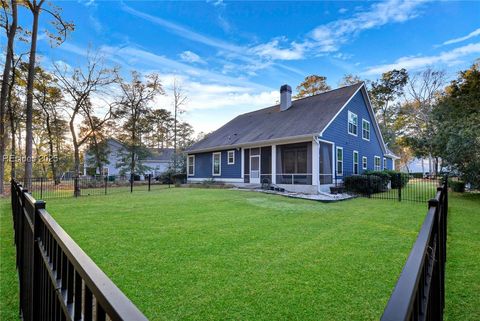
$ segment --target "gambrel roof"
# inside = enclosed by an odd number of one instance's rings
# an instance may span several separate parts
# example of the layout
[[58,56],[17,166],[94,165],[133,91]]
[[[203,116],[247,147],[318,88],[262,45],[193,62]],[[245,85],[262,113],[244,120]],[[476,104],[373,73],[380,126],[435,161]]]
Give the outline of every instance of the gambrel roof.
[[[365,84],[361,82],[356,84],[339,88],[316,95],[292,101],[291,107],[284,111],[280,111],[280,104],[240,115],[192,146],[188,148],[188,152],[195,152],[236,147],[262,142],[306,136],[318,136],[324,131],[351,99]],[[372,112],[368,101],[367,103],[374,119],[373,111]]]

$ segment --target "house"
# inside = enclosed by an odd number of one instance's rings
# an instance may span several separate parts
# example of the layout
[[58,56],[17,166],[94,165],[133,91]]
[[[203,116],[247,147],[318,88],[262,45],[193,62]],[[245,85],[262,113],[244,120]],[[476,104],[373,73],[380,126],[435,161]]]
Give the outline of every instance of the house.
[[[153,176],[157,176],[166,171],[169,167],[175,150],[171,148],[148,148],[149,155],[143,159],[138,159],[142,164],[148,167],[144,174],[153,174]],[[120,174],[120,168],[117,168],[117,165],[120,161],[122,153],[125,147],[121,141],[113,138],[106,139],[108,154],[107,156],[108,162],[102,169],[91,169],[90,172],[94,171],[98,175],[115,176]],[[89,173],[87,162],[84,162],[84,176]],[[86,161],[89,158],[94,157],[87,151],[84,156]]]
[[268,182],[291,191],[307,193],[316,193],[328,190],[335,180],[350,175],[361,174],[365,169],[372,170],[395,169],[394,161],[397,157],[387,150],[372,108],[365,85],[363,82],[297,100],[291,101],[291,86],[283,85],[280,90],[280,104],[240,115],[192,146],[187,151],[187,178],[189,182],[198,182],[209,179],[240,185]]

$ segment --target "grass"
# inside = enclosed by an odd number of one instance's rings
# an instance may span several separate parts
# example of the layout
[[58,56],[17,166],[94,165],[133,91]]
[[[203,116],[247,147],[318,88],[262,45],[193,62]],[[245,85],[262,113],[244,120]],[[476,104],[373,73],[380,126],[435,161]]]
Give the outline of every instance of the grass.
[[[326,204],[255,193],[225,190],[173,189],[154,193],[122,194],[88,198],[49,200],[47,209],[78,243],[144,313],[150,320],[375,320],[379,318],[394,286],[426,212],[426,204],[363,199]],[[479,320],[479,259],[480,195],[451,195],[448,247],[446,320]],[[10,214],[3,201],[1,214],[1,263],[0,320],[14,320],[18,312]]]

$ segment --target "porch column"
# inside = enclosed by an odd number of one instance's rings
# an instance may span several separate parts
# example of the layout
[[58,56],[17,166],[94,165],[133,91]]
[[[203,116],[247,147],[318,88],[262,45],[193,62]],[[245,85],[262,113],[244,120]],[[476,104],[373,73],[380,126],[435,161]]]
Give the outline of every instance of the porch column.
[[319,186],[319,156],[320,158],[319,151],[319,142],[314,139],[312,141],[312,185],[317,186]]
[[244,179],[244,171],[245,159],[244,161],[245,156],[244,152],[244,148],[241,148],[241,178]]
[[276,184],[276,145],[272,145],[271,152],[271,172],[272,178],[271,180],[272,184]]

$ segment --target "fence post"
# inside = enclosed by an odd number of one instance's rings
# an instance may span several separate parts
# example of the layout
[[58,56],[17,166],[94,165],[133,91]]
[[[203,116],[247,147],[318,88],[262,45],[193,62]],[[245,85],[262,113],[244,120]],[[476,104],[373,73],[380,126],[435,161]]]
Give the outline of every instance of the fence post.
[[45,202],[40,200],[34,203],[33,224],[33,242],[32,246],[33,250],[32,271],[32,281],[31,285],[32,297],[32,320],[33,320],[40,315],[42,294],[41,287],[42,277],[41,273],[42,257],[40,251],[39,245],[40,237],[42,230],[40,225],[41,225],[40,209],[45,209]]
[[398,187],[398,201],[401,202],[402,198],[402,187],[401,174],[399,173],[397,173],[396,176]]
[[40,199],[44,198],[43,197],[43,177],[40,177]]
[[148,191],[151,191],[151,178],[152,174],[149,174],[148,177]]
[[169,172],[168,185],[169,189],[170,188],[171,178],[171,172]]
[[133,193],[133,187],[134,175],[135,174],[131,173],[130,178],[130,192]]
[[371,181],[372,175],[367,175],[368,180],[367,181],[367,194],[368,198],[371,198],[372,190],[372,183]]
[[108,176],[105,176],[105,186],[104,187],[105,191],[105,195],[107,195],[107,191],[108,181]]

